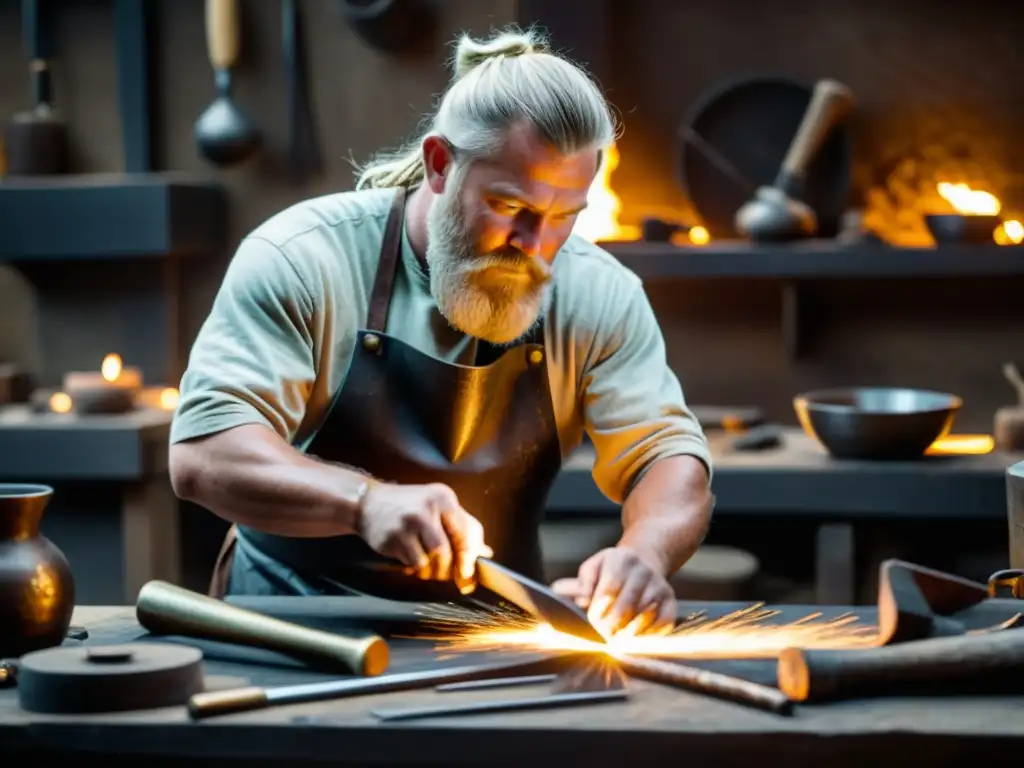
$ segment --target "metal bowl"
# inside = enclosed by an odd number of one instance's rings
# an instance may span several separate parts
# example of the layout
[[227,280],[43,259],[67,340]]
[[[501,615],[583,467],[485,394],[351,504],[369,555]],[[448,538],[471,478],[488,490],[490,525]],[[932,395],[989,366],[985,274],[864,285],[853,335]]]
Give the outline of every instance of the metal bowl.
[[924,217],[927,226],[937,244],[978,244],[993,243],[995,230],[999,227],[1002,222],[1001,217],[994,215],[931,214]]
[[835,458],[877,460],[911,460],[921,458],[932,443],[947,434],[963,402],[958,396],[941,392],[903,388],[867,387],[821,390],[804,393],[794,398],[794,409],[804,430],[813,437]]

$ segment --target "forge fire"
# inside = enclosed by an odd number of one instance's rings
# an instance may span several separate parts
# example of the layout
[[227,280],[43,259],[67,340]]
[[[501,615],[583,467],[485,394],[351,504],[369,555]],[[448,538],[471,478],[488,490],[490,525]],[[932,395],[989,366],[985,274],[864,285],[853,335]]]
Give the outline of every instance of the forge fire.
[[[908,248],[928,248],[937,243],[925,222],[928,215],[991,216],[999,219],[992,233],[991,243],[1004,246],[1021,245],[1024,241],[1024,225],[1021,212],[1009,209],[990,189],[979,170],[958,169],[957,164],[944,163],[931,167],[923,159],[907,158],[897,163],[883,179],[866,190],[860,209],[854,206],[853,227],[870,233],[891,245]],[[616,190],[613,178],[623,159],[617,143],[606,152],[588,198],[588,207],[579,217],[574,232],[593,242],[626,242],[646,239],[641,226],[624,222],[628,219],[636,220],[641,211],[630,209]],[[701,246],[709,244],[712,238],[690,200],[689,208],[680,214],[688,223],[669,223],[667,238],[679,246]]]

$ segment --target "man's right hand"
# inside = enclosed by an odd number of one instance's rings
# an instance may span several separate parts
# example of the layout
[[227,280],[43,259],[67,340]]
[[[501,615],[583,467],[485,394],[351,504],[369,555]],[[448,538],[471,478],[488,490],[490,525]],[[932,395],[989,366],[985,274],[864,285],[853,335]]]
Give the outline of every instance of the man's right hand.
[[462,508],[453,490],[444,484],[402,485],[381,483],[372,486],[363,499],[356,532],[377,552],[400,561],[421,579],[454,580],[463,594],[472,591],[475,586],[475,565],[478,557],[492,557],[494,552],[484,542],[483,528],[479,521]]

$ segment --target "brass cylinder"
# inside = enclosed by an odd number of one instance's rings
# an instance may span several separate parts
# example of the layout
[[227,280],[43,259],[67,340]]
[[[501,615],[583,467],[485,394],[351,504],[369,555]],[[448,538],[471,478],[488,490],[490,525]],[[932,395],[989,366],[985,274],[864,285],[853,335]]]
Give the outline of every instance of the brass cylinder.
[[1018,462],[1007,469],[1006,475],[1007,483],[1007,497],[1009,536],[1009,559],[1010,567],[1016,569],[1024,569],[1024,462]]
[[265,708],[269,702],[266,690],[258,685],[238,688],[194,694],[189,700],[187,706],[191,719],[198,719]]
[[375,676],[383,673],[389,665],[389,646],[379,635],[369,633],[358,636],[349,636],[306,627],[235,606],[163,581],[155,580],[144,585],[138,595],[136,613],[139,624],[155,635],[173,635],[231,643],[279,652],[320,668],[341,669],[360,675]]

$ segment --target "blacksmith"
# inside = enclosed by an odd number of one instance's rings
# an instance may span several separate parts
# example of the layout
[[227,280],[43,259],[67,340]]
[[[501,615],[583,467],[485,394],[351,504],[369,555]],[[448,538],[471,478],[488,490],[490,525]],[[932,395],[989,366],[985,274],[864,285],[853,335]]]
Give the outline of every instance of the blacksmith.
[[595,481],[602,492],[622,506],[623,532],[617,545],[594,554],[556,590],[577,600],[604,630],[659,631],[674,622],[675,600],[667,579],[699,548],[709,522],[711,463],[705,439],[666,360],[665,342],[639,279],[600,248],[571,233],[606,150],[616,139],[616,122],[599,88],[579,67],[551,51],[537,34],[512,31],[482,41],[463,37],[457,45],[453,78],[421,138],[361,169],[356,189],[300,202],[265,222],[243,238],[192,350],[172,431],[171,470],[175,492],[233,523],[210,588],[215,595],[369,593],[397,599],[451,599],[472,590],[476,558],[486,555],[533,578],[541,578],[539,528],[547,495],[565,459],[588,434],[596,448]]

